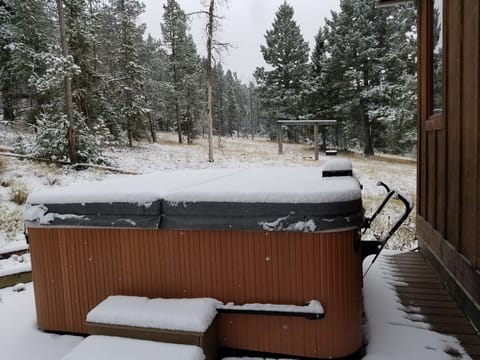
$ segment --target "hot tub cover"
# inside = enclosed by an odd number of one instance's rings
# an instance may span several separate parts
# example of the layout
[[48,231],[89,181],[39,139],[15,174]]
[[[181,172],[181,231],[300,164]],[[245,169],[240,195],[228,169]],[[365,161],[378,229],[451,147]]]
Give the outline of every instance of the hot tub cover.
[[52,188],[34,192],[28,197],[25,219],[31,225],[90,226],[184,229],[216,229],[284,231],[317,231],[359,226],[363,220],[360,184],[353,176],[322,176],[322,167],[277,168],[183,170],[163,171],[137,176],[126,176],[101,182],[77,184],[66,187]]

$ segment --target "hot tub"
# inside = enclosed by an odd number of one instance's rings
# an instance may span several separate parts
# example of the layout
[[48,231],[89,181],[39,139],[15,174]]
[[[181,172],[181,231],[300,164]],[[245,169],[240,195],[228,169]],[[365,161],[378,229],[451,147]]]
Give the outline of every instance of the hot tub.
[[246,304],[254,303],[267,304],[305,305],[312,300],[319,300],[325,311],[321,319],[314,320],[290,314],[233,313],[221,312],[218,316],[218,342],[222,348],[312,358],[341,358],[357,352],[362,348],[362,273],[358,231],[363,219],[360,185],[348,170],[327,166],[324,177],[321,168],[280,168],[168,171],[34,192],[29,198],[25,215],[30,245],[38,326],[47,331],[74,333],[89,333],[84,321],[88,312],[109,295],[126,295],[169,298],[212,297],[225,303]]

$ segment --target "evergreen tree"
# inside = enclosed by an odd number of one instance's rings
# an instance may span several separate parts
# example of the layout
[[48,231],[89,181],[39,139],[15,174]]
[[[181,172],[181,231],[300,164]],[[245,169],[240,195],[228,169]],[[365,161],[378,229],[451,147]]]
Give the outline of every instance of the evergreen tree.
[[133,140],[141,138],[146,128],[145,116],[147,112],[146,101],[144,97],[142,87],[144,70],[139,63],[140,46],[144,30],[144,26],[138,26],[136,22],[139,16],[144,10],[144,5],[136,0],[111,0],[113,9],[113,16],[119,26],[119,31],[115,32],[116,42],[119,46],[119,51],[114,58],[118,72],[115,81],[119,86],[117,106],[119,107],[119,113],[123,118],[123,127],[127,134],[128,142],[129,146],[133,146]]
[[[150,134],[153,142],[156,142],[156,131],[162,128],[165,124],[163,120],[167,118],[167,109],[168,81],[168,62],[166,52],[163,50],[159,41],[155,39],[149,34],[142,48],[140,55],[140,61],[147,75],[144,80],[143,89],[148,109],[148,119]],[[168,126],[163,129],[167,130]]]
[[44,75],[47,70],[43,60],[58,47],[57,36],[51,19],[54,14],[46,2],[42,0],[23,1],[19,0],[0,0],[0,89],[3,107],[3,115],[6,120],[14,120],[20,99],[27,99],[31,109],[21,109],[27,111],[27,118],[32,120],[42,104],[47,103],[53,94],[46,95],[44,91],[41,96],[35,87],[35,79]]
[[95,12],[96,10],[94,2],[90,1],[88,9],[84,0],[69,0],[65,5],[65,15],[68,32],[68,42],[69,50],[74,62],[79,68],[79,72],[72,78],[73,100],[76,111],[79,111],[86,120],[87,125],[92,128],[102,116],[102,110],[105,106],[103,97],[99,90],[103,87],[99,84],[101,77],[97,70],[97,62],[95,48]]
[[226,99],[226,93],[225,74],[223,68],[221,64],[216,64],[212,70],[213,75],[212,92],[212,96],[213,100],[212,105],[212,115],[213,127],[214,133],[220,136],[225,136],[227,132],[226,131],[227,126],[226,123],[226,115],[225,106],[227,102]]
[[[410,83],[408,75],[412,67],[407,64],[415,60],[398,55],[398,48],[404,48],[403,42],[408,43],[407,38],[408,28],[413,26],[411,22],[403,22],[409,18],[406,14],[411,13],[411,7],[399,20],[398,9],[378,8],[375,0],[356,1],[352,0],[341,0],[341,13],[332,12],[332,19],[328,20],[324,31],[329,55],[326,66],[327,72],[326,79],[330,83],[328,91],[336,100],[330,105],[335,111],[336,117],[342,120],[343,136],[349,146],[362,145],[365,155],[373,155],[375,146],[381,146],[382,133],[390,120],[395,117],[399,104],[393,100],[399,89],[398,79],[405,78],[405,86]],[[408,90],[404,86],[399,87]]]
[[185,129],[185,133],[187,137],[187,142],[192,143],[194,138],[197,134],[197,126],[204,111],[204,101],[202,101],[203,89],[204,85],[202,75],[200,58],[197,52],[195,44],[191,35],[188,35],[185,42],[184,49],[185,58],[184,56],[183,70],[184,74],[182,87]]
[[186,54],[187,31],[186,16],[184,12],[175,0],[167,0],[167,4],[164,5],[163,23],[161,25],[164,41],[167,45],[169,49],[169,66],[171,73],[172,92],[174,110],[179,143],[182,143],[182,137],[181,96],[181,89],[185,75],[184,62]]
[[[294,9],[285,2],[278,9],[271,29],[265,33],[266,46],[261,45],[261,49],[265,62],[271,66],[273,70],[266,70],[262,68],[257,69],[255,76],[261,90],[263,105],[267,110],[272,121],[284,118],[298,118],[305,114],[302,105],[302,99],[304,95],[309,49],[308,44],[304,39],[297,24],[293,18]],[[271,121],[268,125],[271,132],[276,128]]]

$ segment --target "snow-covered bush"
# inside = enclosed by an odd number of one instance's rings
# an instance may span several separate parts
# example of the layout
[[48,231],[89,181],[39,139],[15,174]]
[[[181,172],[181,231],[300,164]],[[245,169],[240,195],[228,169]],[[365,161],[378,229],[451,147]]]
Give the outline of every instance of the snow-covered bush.
[[5,236],[6,240],[13,240],[17,234],[22,232],[23,224],[23,211],[19,208],[14,209],[10,210],[0,205],[0,222],[2,228],[1,231]]
[[[33,150],[33,154],[39,158],[45,158],[57,162],[69,162],[68,134],[69,124],[66,115],[56,109],[58,106],[49,106],[44,108],[36,120],[36,141]],[[74,111],[75,135],[77,158],[79,162],[85,162],[102,163],[104,162],[101,157],[98,149],[100,144],[97,141],[95,136],[86,124],[85,120],[80,112]]]
[[21,183],[14,183],[10,188],[9,190],[10,200],[18,205],[22,205],[25,203],[29,193],[27,186]]

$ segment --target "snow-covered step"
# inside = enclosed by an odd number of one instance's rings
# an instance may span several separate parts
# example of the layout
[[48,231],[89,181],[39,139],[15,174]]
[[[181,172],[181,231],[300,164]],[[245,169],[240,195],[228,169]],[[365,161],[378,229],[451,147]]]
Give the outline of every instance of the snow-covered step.
[[217,308],[221,303],[215,299],[205,298],[183,299],[165,299],[161,298],[151,299],[145,297],[125,296],[110,296],[88,313],[87,322],[91,334],[116,336],[180,344],[196,345],[202,348],[208,360],[216,357],[217,343],[216,325],[214,321],[217,314]]
[[197,346],[189,345],[182,345],[119,337],[93,335],[88,337],[63,358],[61,360],[109,360],[113,359],[118,360],[173,360],[203,360],[205,357],[201,348]]

